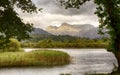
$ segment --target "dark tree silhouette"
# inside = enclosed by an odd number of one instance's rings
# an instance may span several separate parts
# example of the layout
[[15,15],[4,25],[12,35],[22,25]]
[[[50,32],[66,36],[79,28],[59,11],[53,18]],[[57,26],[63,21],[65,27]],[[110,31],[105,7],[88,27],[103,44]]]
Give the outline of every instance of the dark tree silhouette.
[[0,0],[0,48],[3,48],[6,44],[7,42],[8,44],[9,40],[11,37],[16,38],[19,40],[29,38],[29,31],[30,33],[33,29],[32,24],[30,23],[24,23],[22,19],[20,18],[18,13],[14,10],[16,7],[20,9],[21,9],[21,11],[29,13],[32,13],[37,12],[37,8],[36,7],[32,2],[31,0]]

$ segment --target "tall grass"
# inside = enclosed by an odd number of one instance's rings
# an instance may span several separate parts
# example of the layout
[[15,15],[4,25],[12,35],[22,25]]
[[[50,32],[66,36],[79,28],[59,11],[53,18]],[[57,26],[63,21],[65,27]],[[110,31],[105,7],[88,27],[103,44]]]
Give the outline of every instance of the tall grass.
[[33,66],[40,66],[42,67],[47,66],[51,66],[64,65],[69,63],[70,61],[70,56],[66,53],[60,51],[46,50],[35,50],[37,51],[25,52],[8,52],[0,53],[0,67],[18,67]]

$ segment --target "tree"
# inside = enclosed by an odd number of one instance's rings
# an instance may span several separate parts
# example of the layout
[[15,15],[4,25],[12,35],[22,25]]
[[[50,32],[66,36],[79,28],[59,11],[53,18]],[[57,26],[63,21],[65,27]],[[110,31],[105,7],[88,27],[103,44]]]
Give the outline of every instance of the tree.
[[[106,32],[110,35],[110,41],[109,45],[111,46],[108,47],[108,51],[112,51],[117,59],[118,63],[118,72],[120,72],[120,0],[94,0],[94,3],[97,5],[95,15],[96,13],[99,18],[100,25],[99,26],[99,31],[102,35],[104,33],[100,31],[104,28],[107,28],[109,31]],[[69,8],[75,8],[79,9],[81,5],[88,1],[91,1],[89,0],[57,0],[60,1],[61,5],[64,5],[66,9]]]
[[32,2],[31,0],[0,0],[0,48],[1,48],[5,47],[6,43],[8,43],[10,38],[12,37],[13,38],[17,38],[19,40],[29,38],[29,31],[30,33],[33,29],[32,24],[30,23],[24,23],[22,19],[20,18],[18,13],[13,9],[17,8],[20,9],[24,12],[31,13],[37,12],[37,8],[36,7]]

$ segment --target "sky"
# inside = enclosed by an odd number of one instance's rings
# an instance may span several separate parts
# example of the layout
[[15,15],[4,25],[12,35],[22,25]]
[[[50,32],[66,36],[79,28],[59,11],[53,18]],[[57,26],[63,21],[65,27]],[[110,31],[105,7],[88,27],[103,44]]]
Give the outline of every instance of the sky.
[[20,15],[25,22],[29,22],[34,24],[34,27],[39,28],[45,29],[46,27],[51,25],[54,26],[59,26],[63,23],[66,23],[74,25],[75,24],[79,25],[84,24],[89,24],[93,25],[97,27],[99,25],[97,16],[94,14],[96,7],[95,9],[96,5],[92,2],[93,1],[85,3],[82,7],[81,5],[81,9],[75,9],[71,8],[66,10],[62,5],[61,7],[59,2],[56,1],[58,0],[32,0],[36,5],[39,8],[43,8],[42,12],[38,12],[37,14],[33,14],[23,13],[19,10],[18,11]]

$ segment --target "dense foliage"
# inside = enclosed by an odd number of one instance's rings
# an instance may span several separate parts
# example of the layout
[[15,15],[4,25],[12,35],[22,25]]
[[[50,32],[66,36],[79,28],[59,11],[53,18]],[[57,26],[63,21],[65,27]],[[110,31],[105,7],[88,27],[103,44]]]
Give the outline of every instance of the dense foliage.
[[19,10],[19,8],[24,12],[30,13],[37,12],[37,8],[36,7],[32,2],[31,0],[0,0],[0,48],[1,48],[5,47],[7,42],[9,42],[9,40],[12,36],[12,38],[16,38],[20,40],[23,39],[29,38],[29,31],[30,33],[33,29],[32,24],[28,23],[24,23],[22,19],[20,18],[18,13],[14,10],[15,8]]
[[86,38],[74,37],[66,35],[64,36],[57,36],[51,35],[45,36],[47,35],[42,35],[38,36],[39,35],[35,36],[31,39],[30,40],[26,40],[28,41],[22,43],[22,47],[26,47],[41,48],[106,48],[107,46],[108,40],[104,39],[90,39]]
[[12,52],[23,51],[21,47],[21,42],[20,42],[16,39],[11,38],[9,43],[7,43],[5,48],[1,49],[0,48],[0,52]]

